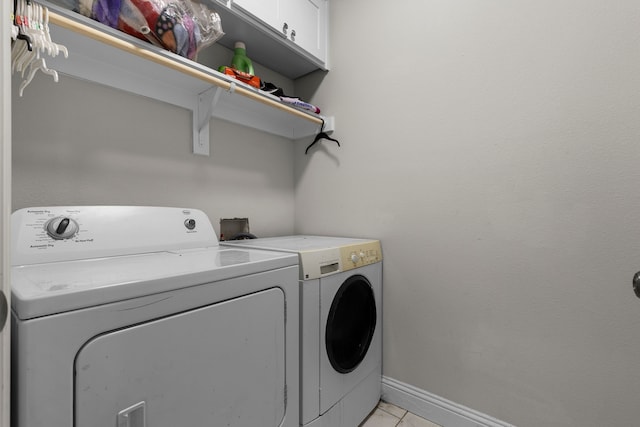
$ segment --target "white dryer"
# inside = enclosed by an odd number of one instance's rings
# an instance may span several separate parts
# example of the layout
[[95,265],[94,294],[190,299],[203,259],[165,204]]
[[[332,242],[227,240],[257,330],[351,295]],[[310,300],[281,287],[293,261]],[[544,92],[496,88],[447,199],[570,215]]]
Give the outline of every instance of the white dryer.
[[194,209],[102,206],[94,207],[39,207],[19,210],[12,215],[12,361],[12,427],[201,427],[206,425],[248,427],[298,427],[299,419],[298,391],[299,379],[297,256],[291,254],[220,246],[207,215]]
[[226,242],[222,245],[229,245],[298,253],[300,263],[300,302],[301,396],[300,405],[301,425],[307,427],[357,427],[375,407],[379,400],[381,392],[382,340],[382,255],[380,242],[376,240],[315,236],[288,236]]

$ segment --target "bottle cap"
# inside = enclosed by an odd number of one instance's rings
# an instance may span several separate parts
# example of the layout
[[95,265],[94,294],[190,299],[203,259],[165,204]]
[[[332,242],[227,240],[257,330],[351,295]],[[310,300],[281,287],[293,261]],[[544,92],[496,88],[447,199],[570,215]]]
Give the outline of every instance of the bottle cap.
[[234,46],[235,48],[239,48],[246,49],[244,42],[240,41],[236,41]]

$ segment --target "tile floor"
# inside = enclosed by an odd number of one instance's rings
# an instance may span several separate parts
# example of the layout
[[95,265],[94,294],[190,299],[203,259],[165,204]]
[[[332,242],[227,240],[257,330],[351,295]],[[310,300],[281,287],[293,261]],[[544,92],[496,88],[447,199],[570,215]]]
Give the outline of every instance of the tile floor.
[[406,410],[392,404],[381,401],[380,402],[377,407],[365,421],[359,427],[441,427],[433,423],[417,416],[411,413]]

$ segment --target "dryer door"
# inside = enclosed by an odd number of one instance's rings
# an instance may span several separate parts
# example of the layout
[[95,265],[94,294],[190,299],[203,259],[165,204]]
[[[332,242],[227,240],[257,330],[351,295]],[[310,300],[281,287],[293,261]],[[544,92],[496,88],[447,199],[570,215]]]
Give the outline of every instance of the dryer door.
[[280,289],[274,288],[102,335],[91,340],[79,351],[75,364],[75,427],[117,427],[201,427],[207,425],[244,427],[251,426],[277,427],[281,424],[285,411],[285,296]]

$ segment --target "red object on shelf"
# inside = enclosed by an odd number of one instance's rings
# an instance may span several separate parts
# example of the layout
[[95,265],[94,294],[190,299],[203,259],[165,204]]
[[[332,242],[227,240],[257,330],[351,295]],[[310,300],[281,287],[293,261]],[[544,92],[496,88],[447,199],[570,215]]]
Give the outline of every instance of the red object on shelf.
[[261,86],[261,82],[259,77],[253,75],[236,69],[231,67],[224,67],[223,74],[231,76],[249,85],[259,89]]

